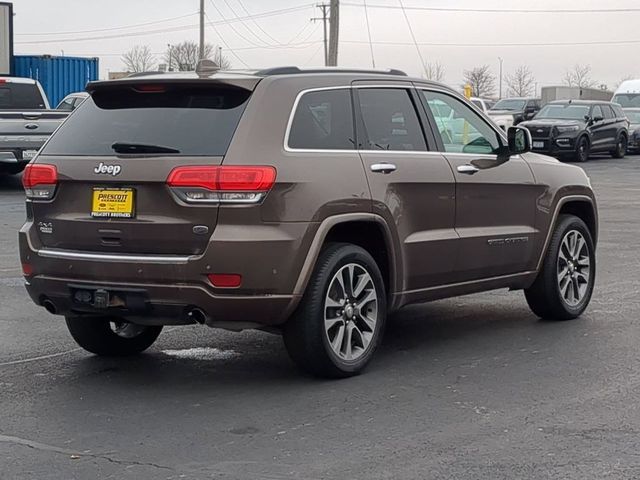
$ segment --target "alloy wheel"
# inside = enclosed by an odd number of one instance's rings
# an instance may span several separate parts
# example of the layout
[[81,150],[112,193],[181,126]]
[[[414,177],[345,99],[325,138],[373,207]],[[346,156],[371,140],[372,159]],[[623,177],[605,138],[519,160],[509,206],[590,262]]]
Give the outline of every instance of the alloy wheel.
[[368,271],[359,264],[351,263],[340,268],[330,281],[324,304],[324,318],[325,332],[332,351],[340,358],[347,361],[355,361],[367,352],[375,333],[378,320],[378,293],[372,278]]
[[574,307],[578,305],[584,298],[587,293],[591,279],[590,264],[590,254],[588,245],[582,234],[576,230],[570,230],[565,235],[560,246],[557,263],[557,280],[560,293],[563,300],[569,306]]

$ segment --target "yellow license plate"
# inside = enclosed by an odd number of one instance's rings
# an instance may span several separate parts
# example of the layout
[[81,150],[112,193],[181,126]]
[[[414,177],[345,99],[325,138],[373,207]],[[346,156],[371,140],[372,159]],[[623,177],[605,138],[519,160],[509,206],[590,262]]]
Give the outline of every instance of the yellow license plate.
[[93,192],[91,216],[97,218],[133,218],[134,214],[134,190],[130,188],[110,189],[94,188]]

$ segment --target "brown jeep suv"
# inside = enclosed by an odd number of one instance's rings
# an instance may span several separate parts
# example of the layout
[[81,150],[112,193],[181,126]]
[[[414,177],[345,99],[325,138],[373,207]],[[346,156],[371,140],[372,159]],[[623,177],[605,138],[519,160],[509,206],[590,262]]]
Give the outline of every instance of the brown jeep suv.
[[201,324],[232,330],[256,328],[282,333],[287,350],[298,365],[314,374],[337,377],[356,374],[367,365],[382,337],[386,316],[404,305],[494,289],[523,290],[532,312],[541,317],[560,320],[578,317],[588,305],[595,280],[595,248],[598,225],[596,200],[584,170],[532,152],[529,131],[515,126],[504,133],[460,95],[445,86],[392,71],[312,70],[285,67],[259,71],[162,74],[88,84],[89,97],[50,139],[24,173],[27,219],[19,234],[21,261],[28,291],[34,302],[54,314],[65,316],[71,335],[84,349],[99,355],[131,355],[149,348],[165,325]]

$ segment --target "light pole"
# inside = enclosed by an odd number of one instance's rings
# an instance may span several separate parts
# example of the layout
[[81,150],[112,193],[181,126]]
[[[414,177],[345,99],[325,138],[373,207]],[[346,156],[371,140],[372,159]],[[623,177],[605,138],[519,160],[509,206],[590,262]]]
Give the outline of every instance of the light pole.
[[503,73],[503,59],[500,57],[498,57],[499,63],[499,99],[503,98],[502,97],[502,93]]
[[172,70],[172,46],[171,44],[167,44],[168,48],[168,62],[169,60],[168,71],[171,72]]

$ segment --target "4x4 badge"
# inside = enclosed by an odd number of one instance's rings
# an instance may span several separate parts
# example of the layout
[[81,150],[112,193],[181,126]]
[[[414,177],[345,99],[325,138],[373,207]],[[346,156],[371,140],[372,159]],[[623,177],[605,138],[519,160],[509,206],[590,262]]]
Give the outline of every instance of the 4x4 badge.
[[94,173],[99,174],[109,174],[114,176],[118,175],[121,171],[122,169],[120,165],[106,165],[102,162],[100,162],[100,164],[94,169]]

